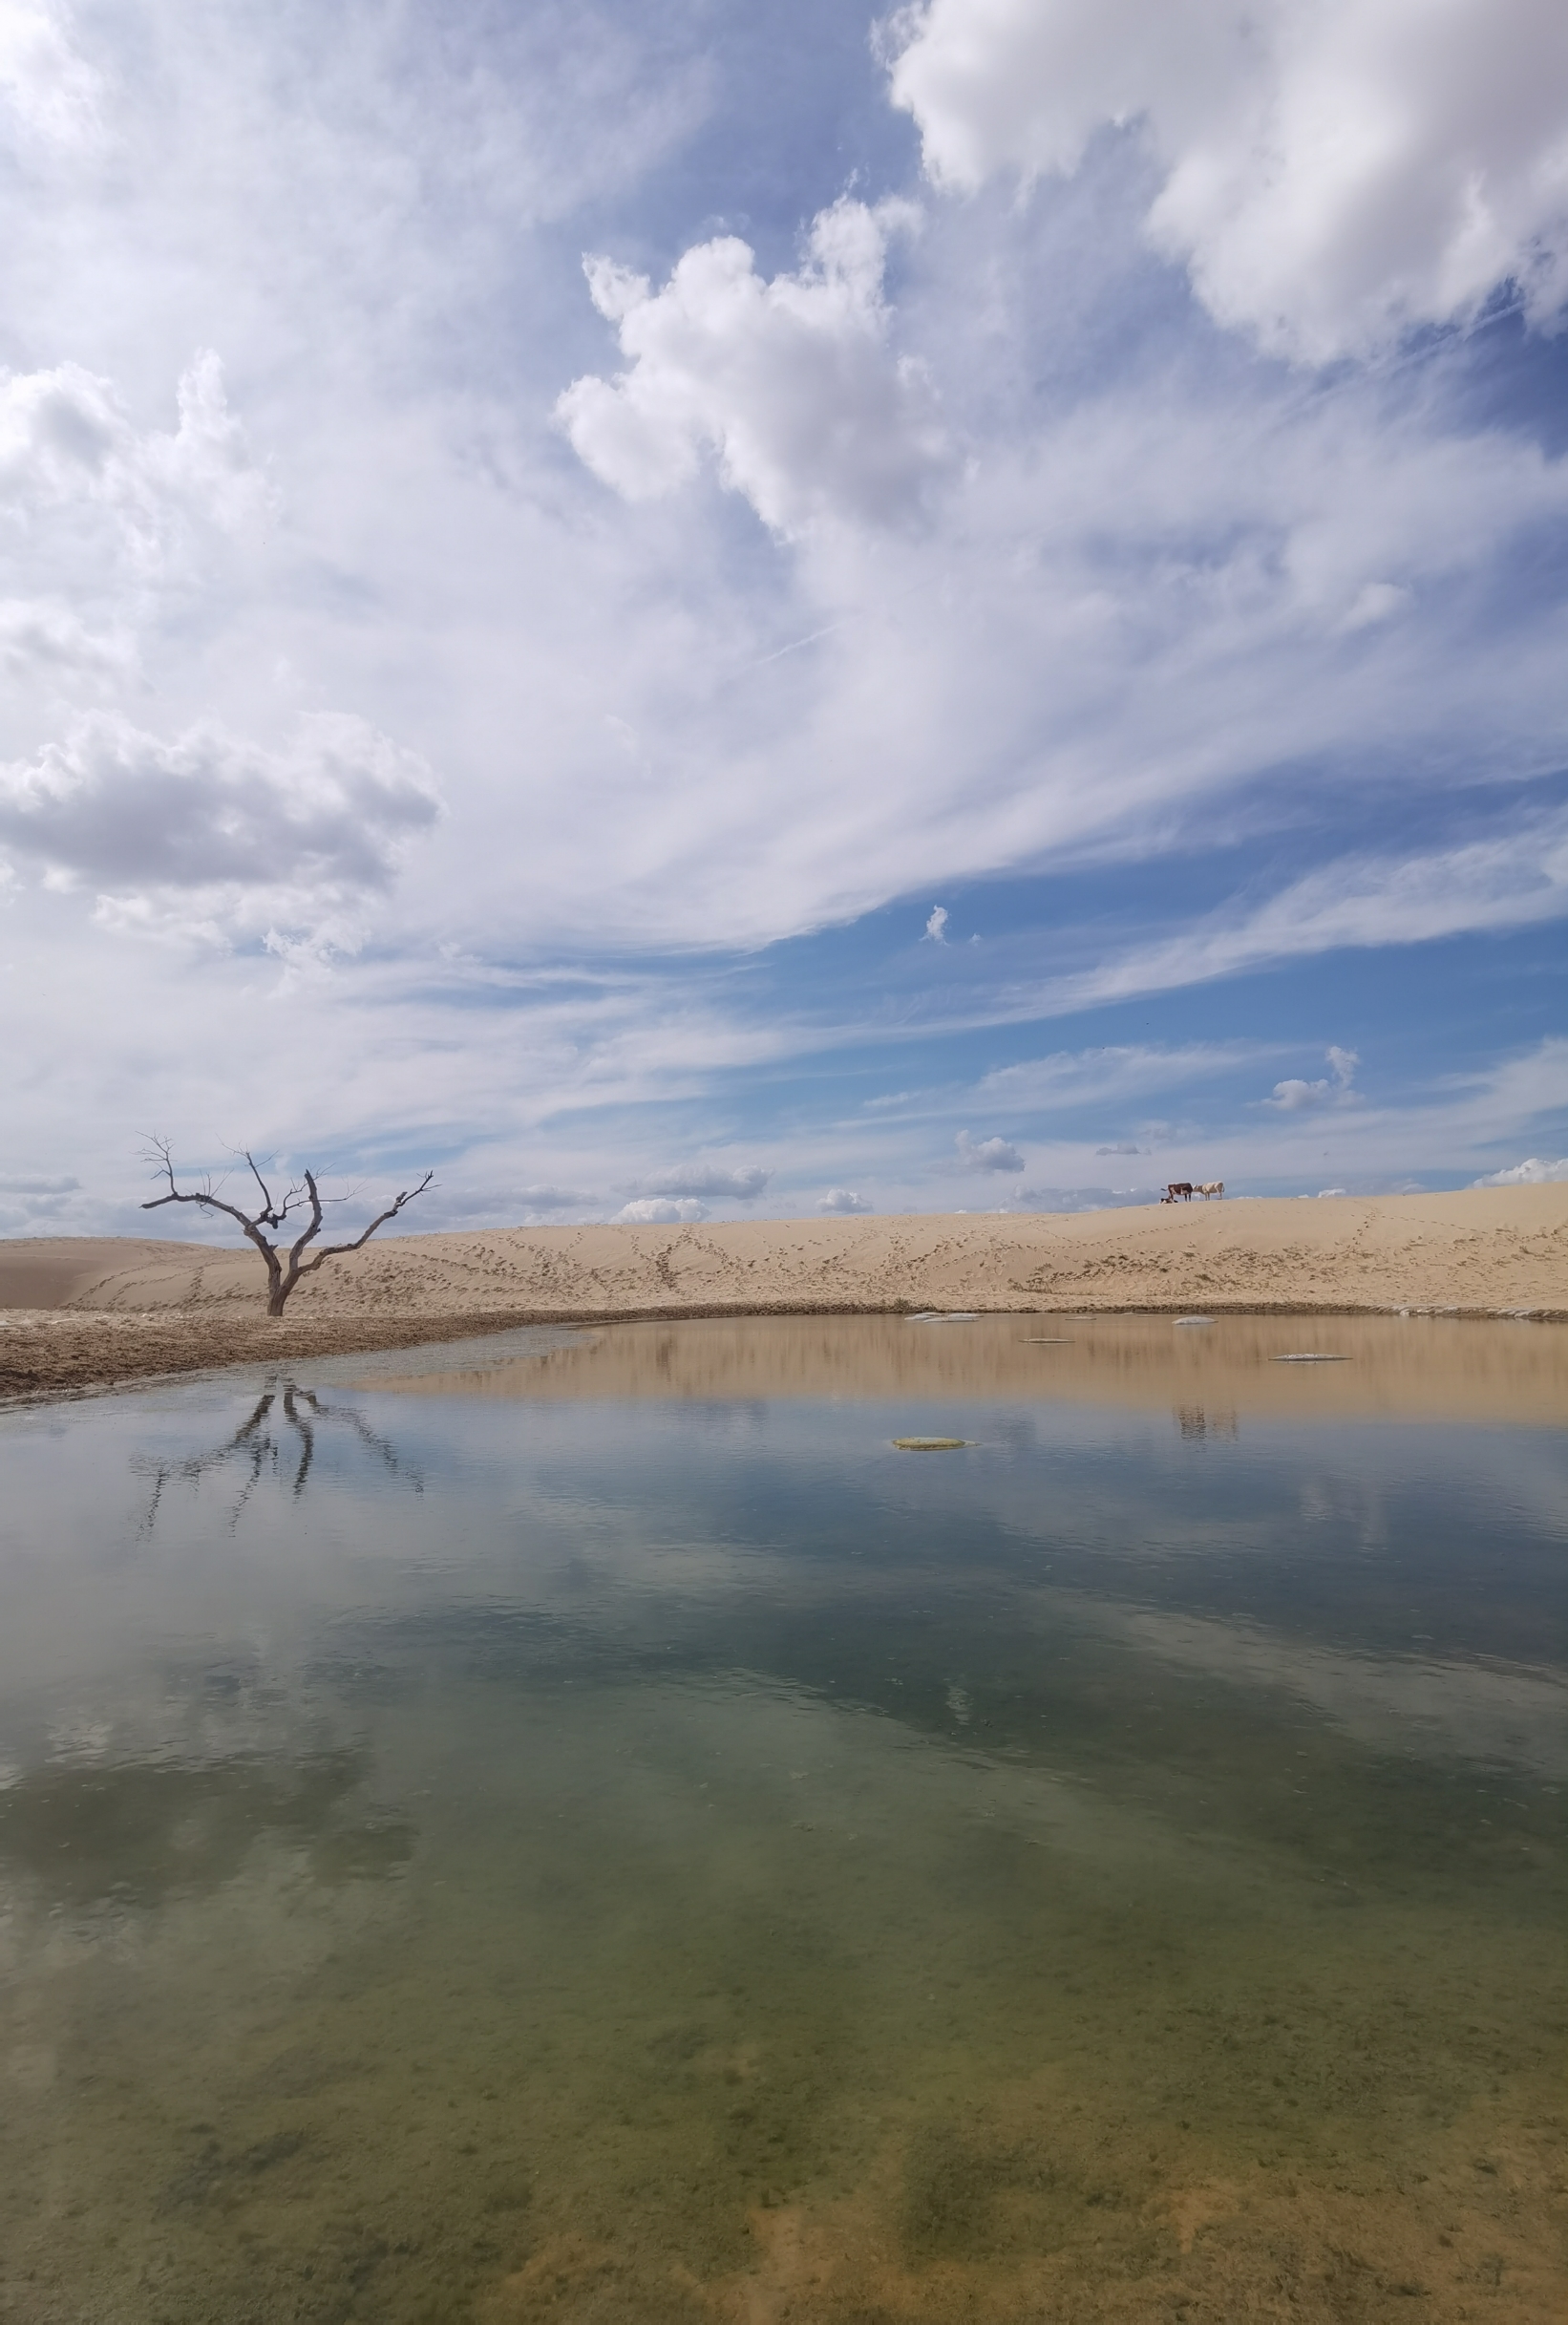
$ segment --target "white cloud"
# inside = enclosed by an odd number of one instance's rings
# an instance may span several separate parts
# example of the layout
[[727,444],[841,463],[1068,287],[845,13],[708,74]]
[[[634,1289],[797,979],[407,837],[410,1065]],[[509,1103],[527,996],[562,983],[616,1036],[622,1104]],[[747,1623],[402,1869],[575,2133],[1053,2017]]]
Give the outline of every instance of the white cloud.
[[42,864],[52,884],[91,882],[118,908],[127,925],[159,918],[158,903],[180,896],[179,917],[244,918],[252,926],[283,908],[314,913],[388,887],[408,842],[430,829],[441,810],[428,768],[357,718],[322,714],[302,718],[291,743],[277,751],[244,742],[215,727],[194,729],[169,743],[108,714],[90,714],[31,761],[0,766],[0,842]]
[[1515,283],[1532,315],[1548,321],[1568,296],[1568,16],[1551,0],[935,0],[894,20],[892,96],[921,125],[927,168],[939,183],[970,190],[994,174],[1072,174],[1101,128],[1136,129],[1162,177],[1146,224],[1155,245],[1189,265],[1197,293],[1220,322],[1249,328],[1269,349],[1316,362],[1367,352],[1409,326],[1467,320],[1504,284]]
[[907,204],[887,203],[874,210],[846,197],[814,220],[807,262],[798,273],[762,280],[749,245],[730,235],[689,248],[662,291],[603,256],[584,261],[593,303],[614,324],[630,367],[612,382],[592,374],[580,378],[558,399],[557,415],[582,459],[605,482],[632,501],[659,498],[695,476],[703,450],[714,453],[724,483],[746,496],[765,523],[781,534],[796,534],[821,514],[842,514],[883,524],[907,518],[945,457],[931,391],[920,365],[892,352],[881,283],[889,235],[914,221]]
[[57,598],[0,599],[0,660],[11,672],[44,672],[57,678],[90,682],[102,676],[120,681],[132,675],[136,666],[135,647],[123,629],[106,634],[93,632],[71,608]]
[[873,1204],[858,1192],[841,1187],[832,1187],[817,1199],[816,1207],[819,1213],[829,1216],[846,1216],[870,1214],[874,1209]]
[[646,1183],[647,1191],[656,1196],[729,1201],[749,1204],[760,1199],[773,1174],[762,1166],[752,1165],[735,1169],[710,1163],[692,1163],[661,1172]]
[[1500,1169],[1473,1181],[1473,1184],[1477,1187],[1553,1184],[1568,1182],[1568,1157],[1553,1161],[1530,1158],[1514,1166]]
[[1134,1156],[1143,1151],[1134,1142],[1119,1142],[1096,1147],[1095,1151],[1096,1157],[1106,1157],[1115,1155]]
[[600,1199],[586,1191],[547,1184],[523,1185],[511,1199],[500,1198],[490,1208],[503,1207],[508,1199],[531,1218],[546,1216],[568,1210],[580,1210],[593,1207]]
[[1568,916],[1568,811],[1526,818],[1483,839],[1402,857],[1346,857],[1326,864],[1240,918],[1217,915],[1189,926],[1176,939],[1134,949],[1083,977],[1063,980],[1058,1003],[1074,1006],[1239,973],[1268,962],[1305,957],[1342,948],[1414,944],[1465,931],[1519,928]]
[[707,1218],[707,1208],[699,1200],[675,1201],[651,1198],[644,1198],[629,1202],[615,1214],[611,1224],[624,1225],[665,1225],[692,1224]]
[[95,142],[100,130],[101,80],[72,44],[66,11],[47,5],[45,0],[0,0],[0,120],[8,116],[23,142],[70,150]]
[[199,352],[179,379],[179,426],[173,433],[136,429],[113,382],[69,361],[44,371],[0,375],[0,545],[8,528],[20,544],[35,542],[41,526],[80,541],[83,523],[101,519],[111,544],[142,578],[160,578],[187,546],[192,526],[211,525],[233,532],[267,510],[273,498],[267,481],[251,458],[244,432],[228,408],[220,359],[209,350]]
[[966,1131],[960,1130],[955,1141],[961,1162],[965,1168],[986,1172],[1022,1172],[1026,1166],[1024,1157],[1014,1145],[997,1135],[975,1142]]
[[[806,1210],[841,1171],[879,1209],[1085,1178],[1089,1142],[1134,1120],[1172,1173],[1231,1176],[1236,1147],[1176,1149],[1144,1123],[1141,1084],[1176,1069],[1111,1058],[956,1094],[863,1149],[851,1044],[1006,1020],[1329,949],[1541,919],[1568,904],[1561,826],[1520,823],[1515,779],[1560,766],[1564,468],[1502,331],[1473,353],[1451,341],[1374,378],[1350,372],[1303,387],[1211,331],[1139,239],[1156,178],[1138,133],[1101,139],[1088,169],[1026,203],[928,199],[918,237],[852,203],[835,215],[860,253],[776,255],[825,191],[767,159],[849,118],[839,69],[806,43],[749,122],[726,58],[761,55],[770,11],[659,11],[456,0],[445,11],[167,8],[97,0],[74,18],[107,143],[27,145],[8,212],[0,517],[0,765],[36,773],[96,705],[172,750],[209,724],[259,754],[266,800],[302,712],[341,705],[438,766],[453,813],[426,844],[372,801],[366,865],[307,808],[312,864],[285,804],[261,854],[300,888],[203,881],[140,834],[142,872],[54,800],[56,856],[18,854],[2,927],[14,1152],[113,1193],[124,1135],[157,1090],[160,1120],[286,1141],[326,1116],[371,1150],[411,1125],[444,1156],[473,1141],[503,1219],[540,1177],[540,1216],[612,1210],[671,1156],[772,1154]],[[1196,1088],[1170,1104],[1174,1141],[1230,1105],[1252,1162],[1303,1187],[1412,1164],[1464,1175],[1552,1147],[1557,1125],[1497,1111],[1452,1141],[1448,1114],[1408,1127],[1393,1109],[1285,1114]],[[876,929],[833,992],[816,954],[755,949],[896,900],[913,935],[922,896],[1046,868],[1054,873],[1049,925],[974,954],[952,932],[930,995],[875,988]],[[678,390],[674,416],[653,398],[654,460],[731,479],[795,537],[780,551],[740,501],[706,485],[631,505],[602,490],[547,418],[564,383],[595,371],[620,427],[646,386]],[[633,303],[651,343],[618,355],[576,272],[580,249],[712,251],[746,203],[735,280],[688,299],[662,260]],[[179,950],[112,938],[172,921],[266,943],[189,972]],[[1259,906],[1250,843],[1284,821],[1319,872]],[[960,1178],[953,1131],[1010,1120],[1028,1172]],[[312,1057],[303,1061],[255,998],[311,977]],[[1498,778],[1473,848],[1450,846],[1446,784]],[[1335,824],[1349,776],[1391,853],[1346,861]],[[169,393],[194,346],[220,348],[247,452],[207,371]],[[792,1056],[816,1133],[754,1067]],[[195,818],[191,848],[208,868],[235,833]],[[1192,1036],[1230,1031],[1218,993],[1194,1000]],[[1245,885],[1226,913],[1197,917],[1229,864]],[[1058,1149],[1056,1103],[1089,1103],[1110,1096]],[[733,166],[754,126],[769,193]],[[923,1082],[950,1069],[918,1054],[886,1079]],[[1270,1048],[1247,1091],[1303,1064]],[[711,128],[663,167],[708,103]]]
[[1153,1186],[1119,1189],[1096,1186],[1019,1188],[1016,1200],[1025,1207],[1038,1211],[1070,1213],[1140,1206],[1157,1202],[1163,1190]]
[[1275,1084],[1273,1096],[1260,1102],[1285,1114],[1330,1107],[1343,1108],[1365,1102],[1353,1087],[1354,1072],[1360,1061],[1356,1053],[1331,1045],[1325,1054],[1331,1069],[1331,1077],[1310,1081],[1301,1078],[1284,1079]]
[[946,942],[946,928],[949,917],[947,908],[938,906],[933,907],[926,921],[922,940],[941,945]]
[[[1278,1045],[1235,1041],[1190,1043],[1173,1047],[1132,1044],[1062,1051],[991,1071],[976,1087],[981,1101],[1016,1115],[1024,1110],[1051,1112],[1082,1108],[1124,1110],[1132,1100],[1156,1091],[1221,1078],[1262,1058],[1278,1056]],[[1140,1149],[1130,1143],[1098,1151],[1134,1153]]]

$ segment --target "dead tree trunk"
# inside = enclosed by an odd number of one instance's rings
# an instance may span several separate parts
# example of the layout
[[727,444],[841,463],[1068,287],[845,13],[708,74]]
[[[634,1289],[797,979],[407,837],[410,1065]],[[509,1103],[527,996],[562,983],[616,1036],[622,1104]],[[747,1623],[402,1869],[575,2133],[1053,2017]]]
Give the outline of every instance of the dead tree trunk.
[[[174,1203],[195,1204],[230,1217],[260,1253],[267,1270],[267,1315],[282,1318],[286,1301],[302,1277],[317,1271],[328,1258],[356,1251],[382,1226],[433,1184],[434,1172],[429,1170],[417,1185],[403,1191],[351,1242],[319,1248],[308,1259],[304,1256],[324,1226],[324,1204],[313,1173],[307,1168],[276,1203],[248,1150],[244,1157],[264,1200],[253,1215],[220,1198],[209,1180],[201,1190],[179,1190],[167,1140],[153,1139],[150,1159],[156,1162],[159,1177],[167,1179],[170,1191],[141,1205],[148,1210]],[[307,1213],[302,1231],[290,1245],[269,1240],[264,1229],[279,1230],[291,1217]]]

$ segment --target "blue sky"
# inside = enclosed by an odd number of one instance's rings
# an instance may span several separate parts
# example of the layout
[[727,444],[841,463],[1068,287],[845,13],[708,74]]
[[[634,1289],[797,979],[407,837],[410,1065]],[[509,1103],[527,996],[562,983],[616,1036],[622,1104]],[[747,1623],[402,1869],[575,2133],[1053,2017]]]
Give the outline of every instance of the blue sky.
[[1197,1175],[1253,1193],[1461,1185],[1501,1174],[1568,1176],[1568,19],[1538,0],[942,0],[889,15],[817,0],[628,6],[0,2],[0,968],[10,1113],[0,1233],[137,1230],[146,1133],[201,1167],[242,1144],[367,1185],[435,1163],[416,1225],[1097,1205]]

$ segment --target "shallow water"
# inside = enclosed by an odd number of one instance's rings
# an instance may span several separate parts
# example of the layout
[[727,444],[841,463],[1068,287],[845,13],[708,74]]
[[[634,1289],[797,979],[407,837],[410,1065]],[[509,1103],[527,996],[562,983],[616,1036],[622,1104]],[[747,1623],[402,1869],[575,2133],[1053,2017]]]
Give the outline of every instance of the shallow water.
[[1568,1333],[1530,1325],[1014,1317],[646,1326],[490,1343],[265,1380],[246,1375],[9,1418],[0,1428],[0,2319],[41,2320],[804,2320],[1555,2318],[1566,2306],[1563,1786],[1568,1781]]

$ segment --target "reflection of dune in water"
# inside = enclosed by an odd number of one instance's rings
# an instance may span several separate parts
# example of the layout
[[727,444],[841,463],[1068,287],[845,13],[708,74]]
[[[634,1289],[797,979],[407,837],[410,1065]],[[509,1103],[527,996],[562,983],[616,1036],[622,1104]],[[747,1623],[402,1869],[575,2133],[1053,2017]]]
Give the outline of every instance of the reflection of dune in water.
[[1059,1344],[1031,1335],[1028,1316],[980,1316],[938,1332],[907,1319],[880,1317],[767,1318],[621,1324],[536,1343],[523,1354],[425,1351],[394,1364],[360,1361],[360,1385],[416,1395],[534,1399],[748,1399],[851,1397],[862,1399],[1067,1401],[1214,1413],[1303,1418],[1336,1415],[1558,1428],[1568,1408],[1568,1327],[1464,1320],[1329,1316],[1313,1320],[1314,1344],[1349,1361],[1287,1367],[1272,1360],[1303,1348],[1301,1318],[1218,1317],[1203,1332],[1184,1331],[1169,1316],[1075,1318],[1071,1340]]

